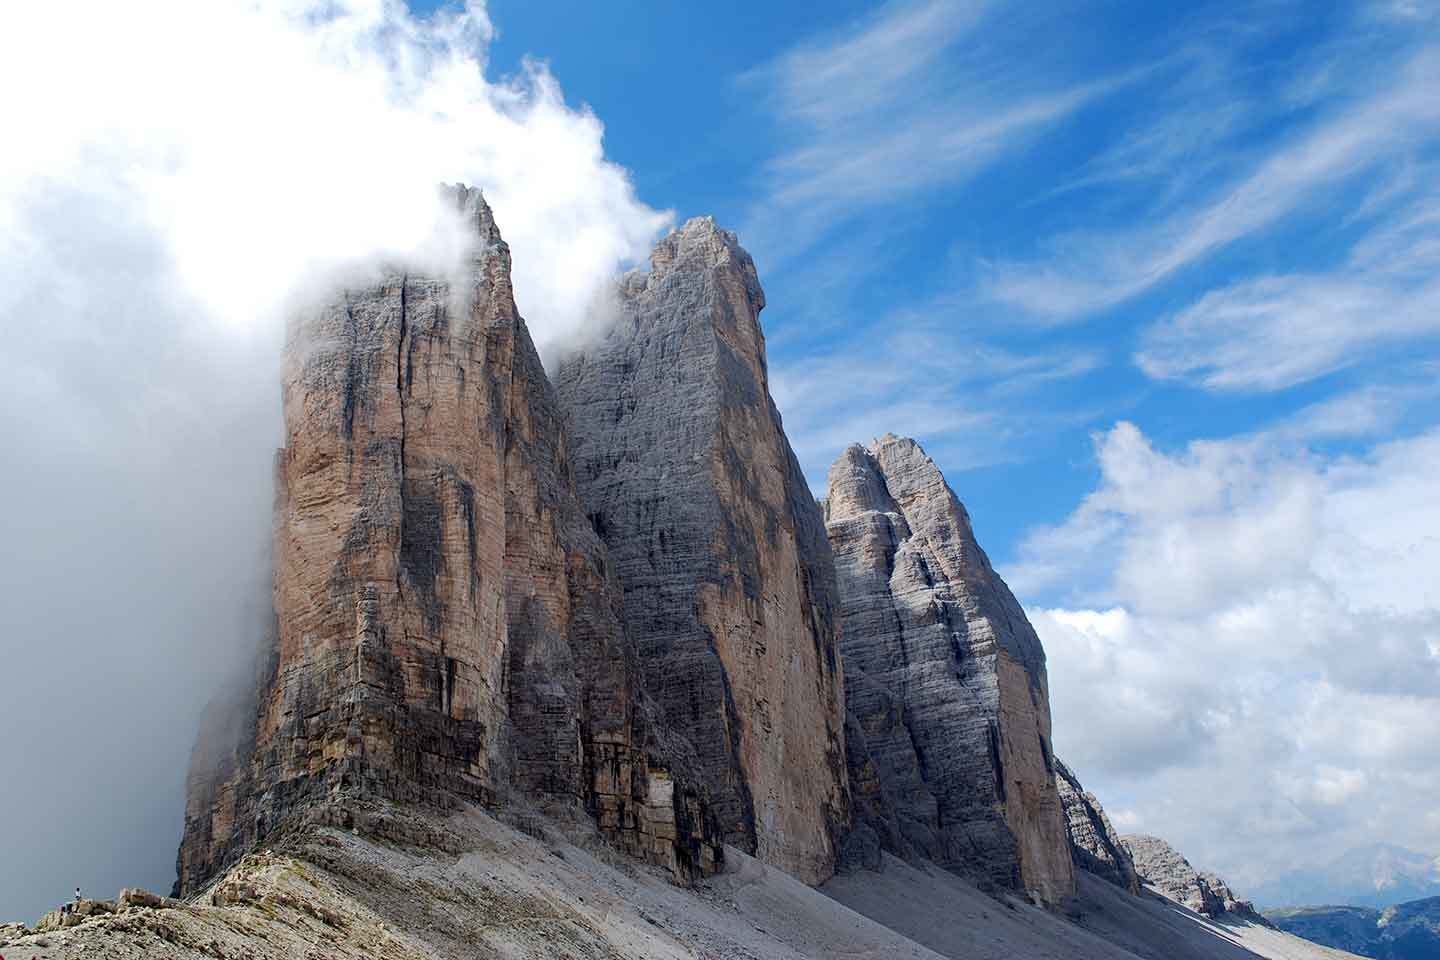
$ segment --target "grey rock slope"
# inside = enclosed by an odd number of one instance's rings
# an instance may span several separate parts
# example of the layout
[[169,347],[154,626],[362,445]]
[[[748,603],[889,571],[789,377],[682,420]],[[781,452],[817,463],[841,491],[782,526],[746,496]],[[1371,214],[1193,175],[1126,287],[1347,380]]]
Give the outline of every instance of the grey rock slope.
[[1064,815],[1055,783],[1044,652],[1032,626],[976,541],[966,511],[933,462],[913,440],[888,435],[867,448],[852,444],[831,467],[825,510],[842,599],[843,645],[847,675],[847,730],[856,826],[845,850],[851,863],[875,864],[879,849],[927,859],[1007,887],[1024,889],[1048,903],[1060,902],[1074,892],[1075,879]]
[[848,813],[834,573],[823,523],[769,395],[765,345],[757,317],[765,302],[752,260],[732,235],[707,218],[690,221],[655,247],[650,272],[632,272],[618,286],[620,319],[601,341],[562,362],[554,380],[568,413],[577,486],[619,572],[627,618],[664,723],[692,742],[726,840],[812,883],[830,876]]
[[617,855],[585,819],[554,820],[514,807],[503,822],[477,808],[463,807],[451,813],[368,801],[318,807],[183,904],[132,893],[121,902],[96,903],[69,925],[54,915],[43,932],[0,924],[0,955],[39,960],[214,960],[221,957],[261,960],[437,960],[562,957],[578,960],[997,960],[1319,960],[1343,955],[1244,921],[1218,924],[1154,897],[1136,898],[1090,876],[1081,883],[1080,913],[1072,920],[1014,897],[999,900],[939,868],[893,861],[882,874],[856,873],[837,878],[819,891],[730,847],[721,872],[681,889],[663,872]]
[[1139,894],[1140,882],[1133,862],[1095,794],[1085,791],[1073,772],[1056,757],[1055,766],[1056,784],[1065,813],[1067,832],[1078,866],[1134,894]]
[[1240,900],[1222,879],[1212,873],[1198,871],[1176,850],[1162,839],[1144,835],[1123,835],[1121,841],[1142,881],[1161,895],[1198,913],[1211,917],[1236,916],[1253,922],[1266,923],[1250,902]]
[[1380,960],[1431,960],[1440,956],[1440,897],[1432,897],[1391,906],[1384,909],[1348,906],[1323,906],[1279,909],[1265,912],[1265,917],[1279,929],[1311,941]]
[[192,891],[295,813],[346,792],[439,804],[499,800],[511,792],[583,804],[621,847],[690,875],[713,868],[718,851],[697,784],[676,767],[689,751],[650,719],[633,644],[624,630],[612,567],[577,498],[556,398],[512,298],[509,252],[479,191],[458,187],[447,192],[473,237],[467,258],[454,275],[399,267],[378,269],[298,316],[290,329],[283,374],[286,445],[277,457],[274,598],[275,626],[252,702],[227,706],[203,728],[190,775],[176,891]]

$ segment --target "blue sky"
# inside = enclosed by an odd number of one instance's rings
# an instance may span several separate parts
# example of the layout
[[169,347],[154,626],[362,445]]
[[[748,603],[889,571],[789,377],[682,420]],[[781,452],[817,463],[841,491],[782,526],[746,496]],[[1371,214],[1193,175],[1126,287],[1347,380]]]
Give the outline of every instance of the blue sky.
[[0,701],[0,756],[27,778],[0,798],[0,914],[35,916],[75,886],[169,885],[188,756],[204,702],[244,670],[264,626],[273,453],[282,440],[277,385],[284,322],[294,298],[358,259],[444,255],[434,183],[461,179],[484,188],[513,252],[516,298],[546,357],[593,332],[595,295],[671,224],[706,213],[738,232],[762,274],[773,393],[817,494],[842,446],[890,431],[919,437],[946,473],[1046,645],[1056,747],[1123,829],[1155,832],[1240,885],[1372,841],[1440,852],[1440,497],[1440,24],[1434,0],[1220,4],[966,2],[653,4],[515,2],[412,10],[398,0],[145,0],[88,8],[83,31],[66,4],[11,5],[0,17],[0,87],[0,129],[23,130],[0,159],[0,435],[18,470],[0,471],[0,532],[0,657],[12,677],[50,677],[64,663],[64,700],[50,683],[15,684]]
[[[628,170],[643,202],[688,216],[709,213],[737,232],[759,263],[769,302],[764,318],[782,411],[816,489],[839,446],[889,429],[921,437],[970,506],[992,554],[1009,559],[1032,524],[1061,521],[1096,481],[1090,433],[1128,418],[1165,446],[1260,428],[1331,396],[1371,384],[1434,380],[1413,347],[1433,336],[1372,335],[1268,380],[1262,372],[1206,389],[1207,368],[1183,351],[1208,349],[1205,332],[1188,343],[1165,327],[1211,292],[1275,275],[1341,270],[1358,242],[1405,217],[1436,157],[1432,113],[1423,102],[1400,108],[1384,135],[1295,180],[1268,168],[1364,113],[1401,83],[1430,28],[1401,7],[1294,4],[1188,4],[1183,12],[1148,3],[675,5],[498,3],[489,9],[498,30],[492,68],[514,72],[527,55],[545,59],[572,104],[588,104],[605,124],[605,153]],[[1436,410],[1431,397],[1404,411],[1420,422]]]
[[877,3],[613,6],[495,3],[491,70],[515,71],[525,55],[544,58],[572,105],[587,104],[605,125],[605,154],[628,170],[641,201],[686,217],[708,213],[738,232],[761,269],[774,394],[817,493],[839,448],[890,430],[920,437],[970,509],[983,543],[1026,604],[1049,649],[1057,744],[1126,829],[1156,831],[1244,883],[1346,846],[1388,840],[1440,851],[1440,821],[1421,796],[1433,796],[1440,601],[1433,585],[1440,525],[1429,489],[1440,382],[1440,46],[1432,3]]

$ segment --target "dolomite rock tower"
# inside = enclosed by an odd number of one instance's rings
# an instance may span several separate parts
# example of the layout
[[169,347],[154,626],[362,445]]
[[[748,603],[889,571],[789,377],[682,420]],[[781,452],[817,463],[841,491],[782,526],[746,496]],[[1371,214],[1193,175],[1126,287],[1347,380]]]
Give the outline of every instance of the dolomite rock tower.
[[877,865],[881,848],[903,855],[918,855],[1002,886],[1025,889],[1042,902],[1056,903],[1073,894],[1075,879],[1065,820],[1055,782],[1044,652],[1024,613],[975,540],[968,515],[933,462],[914,440],[888,435],[867,448],[852,444],[831,467],[825,511],[842,597],[842,637],[846,670],[847,732],[856,825],[845,848],[849,863]]
[[513,300],[508,249],[479,190],[444,188],[472,235],[471,249],[456,277],[396,267],[382,270],[297,318],[288,334],[283,381],[286,444],[277,457],[273,634],[253,698],[219,710],[206,723],[192,761],[176,891],[191,892],[293,813],[349,792],[414,802],[488,801],[509,791],[581,802],[622,849],[670,867],[682,880],[713,869],[720,852],[701,789],[682,767],[689,748],[652,721],[608,554],[579,505],[556,398]]
[[618,289],[620,319],[601,341],[561,363],[555,383],[568,413],[577,487],[620,573],[627,622],[638,643],[646,679],[666,725],[692,742],[724,838],[812,884],[832,874],[848,812],[834,571],[822,518],[788,442],[769,394],[764,340],[757,317],[765,302],[751,257],[709,218],[698,218],[663,239],[653,252],[651,271],[627,274]]

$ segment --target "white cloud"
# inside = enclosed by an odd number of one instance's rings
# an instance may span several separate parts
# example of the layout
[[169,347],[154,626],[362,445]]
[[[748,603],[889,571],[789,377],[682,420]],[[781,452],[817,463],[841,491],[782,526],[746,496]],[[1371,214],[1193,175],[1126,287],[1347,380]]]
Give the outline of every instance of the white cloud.
[[1271,433],[1193,443],[1175,453],[1158,450],[1136,427],[1123,423],[1096,439],[1101,482],[1067,522],[1029,537],[1013,580],[1023,597],[1067,581],[1080,586],[1058,604],[1029,609],[1048,653],[1057,750],[1101,797],[1116,796],[1152,831],[1170,839],[1195,862],[1230,873],[1243,887],[1278,869],[1381,839],[1423,849],[1440,849],[1440,831],[1425,817],[1440,782],[1433,760],[1440,745],[1440,663],[1432,652],[1440,634],[1440,501],[1434,497],[1434,477],[1440,469],[1440,430],[1375,445],[1362,456],[1323,455],[1307,449],[1292,423]]
[[1354,246],[1347,261],[1332,272],[1260,277],[1213,289],[1174,316],[1146,328],[1135,361],[1151,378],[1187,381],[1213,390],[1279,390],[1364,362],[1389,345],[1422,343],[1440,336],[1440,283],[1433,280],[1440,265],[1440,194],[1419,190],[1387,198],[1389,208]]
[[849,330],[847,339],[836,352],[771,365],[771,393],[784,417],[787,436],[817,490],[824,490],[829,465],[847,445],[892,432],[919,438],[948,470],[954,471],[1014,460],[1025,431],[1042,432],[1061,416],[1039,411],[1020,429],[1006,416],[1044,387],[1086,375],[1103,366],[1103,353],[1089,349],[1012,352],[979,339],[946,315],[954,311],[937,304],[889,315],[868,330]]
[[[604,159],[599,119],[566,106],[554,79],[538,64],[505,81],[485,77],[490,22],[479,5],[419,20],[398,0],[235,0],[204,3],[150,0],[141,3],[11,4],[0,15],[0,125],[7,133],[0,165],[0,426],[10,468],[1,473],[0,651],[10,683],[0,704],[7,763],[26,775],[0,798],[5,867],[0,873],[0,906],[32,919],[78,882],[88,889],[168,885],[183,811],[183,773],[203,701],[263,637],[267,610],[272,457],[280,441],[278,352],[283,307],[291,292],[324,279],[332,265],[374,255],[436,257],[437,183],[462,179],[485,189],[515,256],[516,296],[540,343],[559,348],[584,325],[591,294],[624,260],[641,257],[667,216],[637,202],[625,172]],[[65,823],[59,834],[26,825]]]
[[988,49],[982,29],[991,4],[956,0],[921,0],[889,4],[843,31],[802,44],[741,78],[743,87],[761,92],[779,122],[785,147],[767,165],[764,199],[755,207],[745,233],[773,261],[801,252],[861,212],[965,181],[1087,103],[1126,82],[1123,78],[1057,89],[1037,85],[1033,69],[1018,74]]
[[497,82],[484,76],[491,26],[481,5],[417,20],[399,0],[276,0],[195,4],[171,0],[139,4],[29,5],[9,11],[0,38],[0,83],[25,95],[5,98],[5,127],[25,134],[11,138],[0,160],[0,223],[11,236],[6,264],[53,249],[54,237],[27,237],[27,202],[82,183],[95,206],[80,219],[109,217],[121,205],[144,222],[173,268],[174,281],[207,315],[245,328],[272,322],[286,295],[327,265],[374,255],[412,255],[432,239],[443,216],[435,186],[463,179],[484,189],[515,255],[517,297],[543,345],[578,331],[597,287],[624,262],[641,258],[668,217],[638,203],[624,171],[603,159],[602,126],[593,113],[567,108],[557,84],[541,65],[530,64],[520,76]]
[[1135,361],[1151,378],[1190,381],[1213,390],[1279,390],[1362,362],[1379,346],[1440,334],[1440,283],[1425,284],[1413,289],[1398,289],[1366,277],[1307,276],[1263,277],[1209,292],[1175,317],[1152,326],[1145,333]]

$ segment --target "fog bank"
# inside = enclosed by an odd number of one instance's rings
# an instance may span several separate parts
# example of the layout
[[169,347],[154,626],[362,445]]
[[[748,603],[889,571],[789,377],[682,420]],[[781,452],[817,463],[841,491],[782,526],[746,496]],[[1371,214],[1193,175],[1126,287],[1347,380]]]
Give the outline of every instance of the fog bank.
[[184,769],[203,703],[248,660],[268,611],[271,461],[280,440],[278,361],[286,302],[354,261],[410,255],[445,234],[435,184],[462,180],[482,187],[515,254],[516,297],[542,350],[552,354],[585,332],[597,291],[616,270],[642,257],[670,216],[637,202],[625,171],[605,160],[599,119],[569,105],[543,65],[530,64],[518,78],[487,78],[486,49],[494,30],[480,5],[418,20],[402,4],[373,0],[191,4],[151,0],[136,4],[29,5],[0,14],[0,119],[12,134],[0,159],[0,430],[10,469],[0,472],[0,658],[0,750],[8,780],[0,799],[0,919],[33,919],[80,886],[106,897],[124,883],[169,889],[182,818]]

